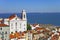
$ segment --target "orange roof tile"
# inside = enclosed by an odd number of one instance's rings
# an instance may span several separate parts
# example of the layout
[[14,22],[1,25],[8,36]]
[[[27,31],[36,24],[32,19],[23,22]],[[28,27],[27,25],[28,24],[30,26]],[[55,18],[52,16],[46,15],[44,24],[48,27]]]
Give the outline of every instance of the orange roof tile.
[[4,27],[9,25],[4,24],[0,24],[0,27]]
[[9,19],[9,20],[13,19],[16,15],[17,14],[14,14],[10,16]]
[[44,28],[42,28],[36,27],[35,30],[44,30]]
[[20,38],[21,34],[17,32],[13,35],[18,38],[19,36]]
[[22,32],[22,36],[24,36],[24,34],[26,33]]
[[12,39],[16,37],[12,34],[10,34],[9,38]]
[[24,32],[20,33],[18,32],[14,32],[16,33],[12,33],[15,35],[10,34],[10,39],[14,38],[18,38],[19,40],[23,35],[24,37]]

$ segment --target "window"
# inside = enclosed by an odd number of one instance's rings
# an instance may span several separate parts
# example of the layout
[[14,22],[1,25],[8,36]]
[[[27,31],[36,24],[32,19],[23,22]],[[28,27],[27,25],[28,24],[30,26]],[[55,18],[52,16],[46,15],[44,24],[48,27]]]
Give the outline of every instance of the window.
[[11,34],[13,33],[12,31]]
[[21,31],[20,32],[21,34]]
[[24,25],[25,27],[25,24]]
[[17,32],[16,30],[15,32]]
[[21,25],[20,23],[20,27],[21,29]]
[[1,31],[3,29],[1,28],[0,28]]
[[1,35],[1,31],[0,33]]
[[5,38],[5,40],[6,40],[6,39]]
[[7,35],[4,36],[7,37]]
[[25,31],[25,28],[24,29]]
[[7,32],[4,33],[7,34]]
[[13,29],[13,27],[10,28]]
[[4,34],[4,32],[1,33]]
[[11,23],[11,29],[13,29],[13,23]]
[[17,29],[17,23],[16,21],[15,25],[16,31]]
[[25,14],[24,17],[25,19]]
[[11,26],[13,26],[13,23],[11,23]]
[[17,23],[16,21],[16,25],[17,27]]

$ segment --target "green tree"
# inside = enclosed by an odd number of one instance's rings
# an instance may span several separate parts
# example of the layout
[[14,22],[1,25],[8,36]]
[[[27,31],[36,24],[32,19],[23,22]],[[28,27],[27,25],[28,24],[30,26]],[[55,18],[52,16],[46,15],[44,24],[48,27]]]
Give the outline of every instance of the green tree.
[[31,30],[31,28],[30,24],[27,24],[27,30]]

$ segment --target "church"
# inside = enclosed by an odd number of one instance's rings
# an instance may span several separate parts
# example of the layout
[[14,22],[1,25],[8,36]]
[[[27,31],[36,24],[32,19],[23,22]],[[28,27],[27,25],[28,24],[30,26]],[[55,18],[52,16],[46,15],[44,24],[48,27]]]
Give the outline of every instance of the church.
[[27,30],[27,21],[26,12],[27,11],[23,10],[22,11],[21,17],[19,17],[15,14],[11,15],[9,18],[5,18],[4,20],[4,24],[9,25],[10,29],[10,34],[13,33],[18,32],[22,32]]

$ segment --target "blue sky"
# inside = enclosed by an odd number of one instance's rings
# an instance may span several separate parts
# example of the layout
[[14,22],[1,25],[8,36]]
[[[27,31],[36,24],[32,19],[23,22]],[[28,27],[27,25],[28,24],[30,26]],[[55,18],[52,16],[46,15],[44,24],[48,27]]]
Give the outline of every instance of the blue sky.
[[22,9],[24,9],[28,12],[60,12],[60,0],[0,0],[0,13],[7,13],[11,12],[12,13],[16,12],[17,13],[21,12]]

